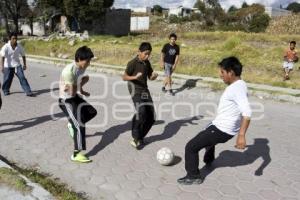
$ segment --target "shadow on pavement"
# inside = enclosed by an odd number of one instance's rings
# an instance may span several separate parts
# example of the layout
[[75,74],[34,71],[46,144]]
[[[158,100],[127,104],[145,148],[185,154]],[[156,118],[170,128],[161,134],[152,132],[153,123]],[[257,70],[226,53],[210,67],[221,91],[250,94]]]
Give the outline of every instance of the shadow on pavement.
[[[93,135],[87,135],[87,137],[102,136],[102,137],[98,144],[91,149],[86,155],[89,156],[95,156],[98,152],[102,150],[115,141],[121,134],[131,130],[131,121],[130,121],[123,124],[114,126],[108,129],[104,132],[98,132]],[[164,121],[159,120],[157,121],[156,121],[154,125],[156,125],[164,123]]]
[[[31,92],[35,95],[33,96],[38,96],[46,93],[50,93],[52,90],[53,92],[59,90],[59,88],[54,88],[52,89],[48,89],[34,90]],[[15,94],[22,94],[25,92],[21,91],[17,91],[19,92],[11,92],[10,95]]]
[[54,116],[56,118],[60,118],[64,117],[64,115],[61,111],[61,113],[57,113],[53,115],[47,115],[39,117],[27,119],[25,120],[8,123],[2,123],[1,122],[0,127],[9,126],[16,126],[18,127],[14,127],[6,129],[0,130],[0,134],[3,133],[18,131],[23,130],[27,128],[30,128],[48,121],[52,121]]
[[247,149],[243,152],[226,150],[220,153],[218,157],[216,158],[210,167],[204,166],[200,171],[201,174],[204,179],[217,168],[228,167],[233,167],[249,165],[253,163],[258,159],[261,157],[263,159],[263,163],[260,166],[254,173],[257,177],[263,175],[264,170],[271,162],[270,152],[270,148],[268,144],[269,143],[268,139],[264,138],[256,138],[253,145],[247,145]]
[[185,90],[186,89],[190,90],[191,89],[196,87],[196,83],[200,80],[203,80],[201,79],[188,79],[180,88],[174,89],[174,93],[176,94],[181,92]]
[[178,120],[168,123],[164,128],[163,133],[159,135],[156,135],[150,136],[146,138],[145,139],[146,146],[154,142],[165,140],[170,138],[177,134],[181,127],[191,125],[196,125],[198,124],[193,121],[201,119],[204,117],[202,116],[196,116],[190,118]]

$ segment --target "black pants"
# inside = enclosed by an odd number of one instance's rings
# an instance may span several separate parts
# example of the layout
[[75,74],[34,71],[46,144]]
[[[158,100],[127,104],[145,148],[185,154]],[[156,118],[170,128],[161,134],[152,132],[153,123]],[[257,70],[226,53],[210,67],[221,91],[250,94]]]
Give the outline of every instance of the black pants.
[[72,125],[74,132],[74,149],[77,150],[86,150],[86,141],[85,124],[97,115],[97,112],[94,107],[93,107],[89,104],[83,99],[80,96],[76,95],[75,97],[64,100],[65,99],[59,99],[59,106],[65,114],[67,116],[68,120]]
[[205,130],[201,132],[196,136],[188,142],[185,148],[185,168],[189,176],[198,175],[199,175],[199,156],[198,154],[201,149],[205,148],[206,150],[204,157],[204,162],[209,162],[213,160],[215,155],[215,145],[219,143],[224,143],[231,139],[233,136],[223,132],[218,129],[213,125],[211,125]]
[[135,94],[132,98],[136,110],[136,114],[133,116],[132,123],[132,137],[136,140],[143,140],[144,138],[150,130],[153,125],[155,121],[155,114],[153,102],[149,91],[146,91],[141,93]]

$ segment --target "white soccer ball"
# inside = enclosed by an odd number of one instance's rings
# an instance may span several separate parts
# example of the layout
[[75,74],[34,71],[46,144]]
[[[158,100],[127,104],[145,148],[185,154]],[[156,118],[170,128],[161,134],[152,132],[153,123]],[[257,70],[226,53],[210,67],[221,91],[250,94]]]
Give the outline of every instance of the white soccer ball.
[[161,148],[157,153],[157,160],[160,164],[164,166],[168,166],[168,165],[172,164],[172,163],[174,159],[174,154],[169,148],[165,147],[163,148]]

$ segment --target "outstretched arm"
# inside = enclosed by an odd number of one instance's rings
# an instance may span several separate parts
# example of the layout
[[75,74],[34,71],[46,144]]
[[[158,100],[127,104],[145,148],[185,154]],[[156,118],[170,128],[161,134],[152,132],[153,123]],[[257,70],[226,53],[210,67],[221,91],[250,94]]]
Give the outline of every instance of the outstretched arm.
[[154,72],[152,72],[151,77],[148,79],[152,80],[156,80],[158,76],[158,73]]
[[124,81],[129,81],[136,80],[143,75],[142,74],[141,72],[138,73],[134,76],[129,76],[125,71],[122,77]]
[[175,62],[172,68],[172,71],[176,71],[175,70],[179,61],[179,55],[177,55],[175,59]]
[[164,68],[164,61],[165,55],[162,51],[160,61],[160,66],[163,70]]
[[83,90],[83,86],[89,81],[89,76],[86,76],[82,77],[80,84],[80,93],[85,96],[90,96],[90,93],[87,92]]
[[26,57],[24,56],[22,56],[23,62],[23,70],[26,70],[27,68]]
[[64,91],[71,96],[75,96],[77,92],[77,86],[75,85],[70,84],[66,84],[65,86],[65,90]]
[[250,124],[250,118],[248,117],[244,117],[243,115],[242,119],[241,126],[238,136],[235,147],[238,149],[245,149],[246,145],[246,140],[245,138],[247,130]]
[[4,71],[4,67],[5,57],[3,57],[5,56],[1,57],[0,69],[3,73]]

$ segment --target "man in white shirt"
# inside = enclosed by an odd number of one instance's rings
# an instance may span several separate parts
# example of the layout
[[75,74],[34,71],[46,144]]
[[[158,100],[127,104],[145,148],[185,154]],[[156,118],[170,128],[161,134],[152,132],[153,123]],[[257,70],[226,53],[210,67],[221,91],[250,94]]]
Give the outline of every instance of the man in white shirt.
[[240,149],[244,149],[246,145],[245,135],[250,123],[250,120],[252,112],[248,100],[246,83],[241,79],[242,65],[236,57],[229,57],[224,59],[219,63],[220,71],[220,76],[228,86],[221,97],[218,108],[216,117],[208,127],[187,143],[185,150],[185,167],[187,174],[185,177],[178,179],[178,183],[186,185],[196,184],[200,184],[204,181],[201,177],[199,169],[199,151],[205,148],[204,162],[209,166],[215,160],[215,145],[226,142],[237,135],[236,148]]
[[[25,53],[23,47],[19,44],[17,42],[17,34],[15,33],[11,33],[9,37],[9,41],[2,48],[0,52],[1,58],[0,70],[4,73],[3,80],[3,84],[2,89],[5,96],[10,94],[10,89],[13,79],[15,73],[17,76],[23,89],[27,96],[33,96],[31,89],[27,80],[25,77],[24,72],[23,70],[27,70]],[[19,57],[22,56],[23,60],[23,65],[22,67]]]

